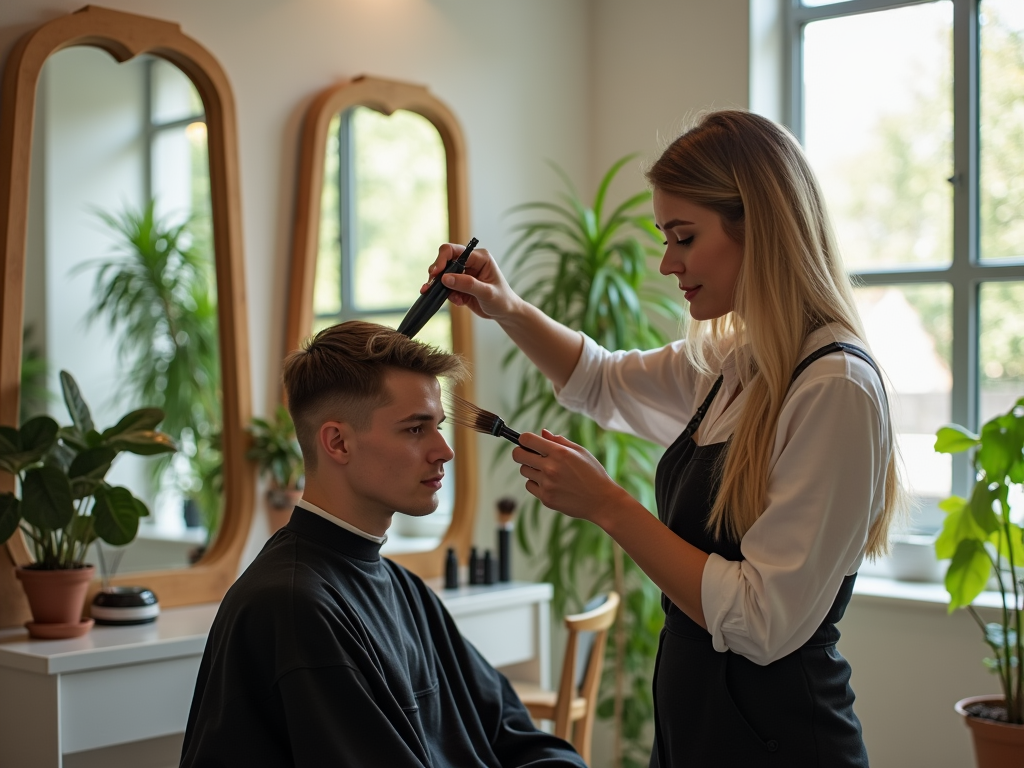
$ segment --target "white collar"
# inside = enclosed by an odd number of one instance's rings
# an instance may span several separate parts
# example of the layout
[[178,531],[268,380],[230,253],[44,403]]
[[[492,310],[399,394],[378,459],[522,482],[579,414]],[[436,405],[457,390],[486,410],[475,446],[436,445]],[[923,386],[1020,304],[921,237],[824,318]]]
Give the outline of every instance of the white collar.
[[347,522],[333,515],[303,498],[298,501],[296,505],[327,520],[352,533],[381,545],[385,543],[387,539],[387,535],[383,536],[376,536],[366,532]]

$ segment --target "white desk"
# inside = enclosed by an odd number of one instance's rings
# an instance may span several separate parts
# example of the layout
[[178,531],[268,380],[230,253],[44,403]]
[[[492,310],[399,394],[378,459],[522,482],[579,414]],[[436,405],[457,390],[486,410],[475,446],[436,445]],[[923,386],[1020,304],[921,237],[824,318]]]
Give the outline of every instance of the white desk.
[[[94,627],[85,637],[58,641],[29,640],[25,630],[0,630],[0,768],[60,768],[65,755],[184,732],[206,636],[217,610],[217,603],[165,610],[154,624],[129,627]],[[495,666],[512,678],[550,684],[549,611],[552,585],[515,582],[488,586],[463,587],[453,591],[437,590],[463,635]]]

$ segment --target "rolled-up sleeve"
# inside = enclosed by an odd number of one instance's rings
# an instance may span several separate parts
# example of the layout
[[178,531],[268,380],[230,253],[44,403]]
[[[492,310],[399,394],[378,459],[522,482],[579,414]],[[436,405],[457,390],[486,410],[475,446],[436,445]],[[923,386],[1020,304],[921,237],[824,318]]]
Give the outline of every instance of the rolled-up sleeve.
[[575,369],[564,387],[554,389],[558,402],[569,410],[585,414],[606,429],[630,433],[664,446],[670,445],[681,433],[695,407],[695,394],[705,378],[689,364],[684,349],[685,341],[678,341],[655,350],[608,351],[582,333],[584,340],[583,350]]
[[798,388],[784,407],[779,422],[769,475],[767,508],[741,540],[742,561],[730,561],[712,553],[704,567],[701,590],[704,615],[716,651],[732,650],[763,666],[803,646],[825,618],[845,576],[855,571],[863,558],[869,531],[884,506],[884,482],[891,446],[881,391],[844,376],[825,376]]

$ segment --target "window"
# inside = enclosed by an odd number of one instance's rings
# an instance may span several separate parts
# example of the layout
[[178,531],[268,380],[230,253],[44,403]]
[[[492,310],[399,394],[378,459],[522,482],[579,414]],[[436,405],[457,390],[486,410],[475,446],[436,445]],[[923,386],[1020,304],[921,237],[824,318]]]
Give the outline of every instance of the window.
[[951,493],[965,494],[973,481],[966,455],[942,456],[933,452],[935,430],[951,420],[974,429],[1024,395],[1024,42],[1024,4],[1017,0],[933,0],[926,2],[794,0],[788,14],[791,45],[789,119],[820,179],[847,264],[859,284],[857,298],[872,346],[897,395],[895,421],[908,482],[920,506],[914,525],[924,531],[936,530],[943,518],[935,503]]

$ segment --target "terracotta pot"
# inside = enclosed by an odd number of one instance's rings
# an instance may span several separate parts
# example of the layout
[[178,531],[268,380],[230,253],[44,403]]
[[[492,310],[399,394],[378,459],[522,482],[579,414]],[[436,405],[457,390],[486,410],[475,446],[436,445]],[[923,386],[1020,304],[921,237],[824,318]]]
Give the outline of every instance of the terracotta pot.
[[16,576],[21,581],[33,615],[33,621],[26,624],[32,637],[47,639],[76,637],[85,634],[95,622],[90,618],[81,618],[87,591],[95,572],[94,566],[87,565],[72,569],[50,570],[19,566],[16,570]]
[[302,489],[282,488],[273,485],[267,490],[268,520],[269,533],[272,535],[289,522],[294,506],[302,498]]
[[955,710],[964,717],[965,722],[971,731],[978,768],[1015,768],[1024,764],[1024,725],[1013,724],[975,717],[967,712],[966,707],[974,703],[1000,704],[1004,699],[1003,695],[986,695],[966,698],[956,703]]

